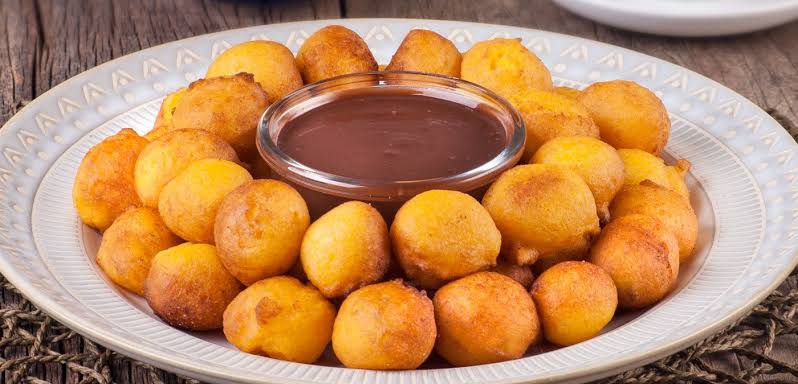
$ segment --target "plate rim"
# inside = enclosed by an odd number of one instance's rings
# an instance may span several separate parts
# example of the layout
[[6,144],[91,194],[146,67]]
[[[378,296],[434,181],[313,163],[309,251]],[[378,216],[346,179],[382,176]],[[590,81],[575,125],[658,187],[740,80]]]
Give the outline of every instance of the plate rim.
[[[31,110],[61,89],[70,87],[77,82],[86,78],[99,68],[108,68],[131,57],[145,54],[175,43],[207,39],[232,32],[244,32],[274,25],[288,25],[343,23],[353,20],[372,22],[426,23],[433,22],[513,28],[531,32],[541,32],[641,56],[658,63],[665,63],[682,69],[692,76],[696,76],[715,86],[728,91],[753,106],[775,125],[782,128],[778,135],[786,135],[791,142],[790,146],[798,147],[791,135],[780,123],[749,99],[712,79],[677,64],[631,49],[577,36],[519,26],[451,20],[405,18],[348,18],[299,21],[259,25],[214,32],[171,41],[127,54],[88,69],[64,81],[38,96],[15,114],[5,123],[0,131],[22,119],[24,112]],[[45,294],[29,284],[23,274],[7,273],[15,270],[5,257],[0,257],[0,272],[30,301],[55,319],[87,338],[111,349],[166,370],[190,376],[200,375],[218,380],[229,380],[225,373],[177,361],[162,361],[157,354],[148,353],[103,330],[82,326],[78,318],[72,319],[58,312],[60,305]],[[559,380],[573,380],[606,377],[615,373],[643,365],[683,349],[715,333],[748,312],[776,289],[798,265],[798,250],[793,253],[790,267],[779,272],[776,279],[762,289],[750,300],[728,314],[688,336],[656,346],[647,351],[629,355],[616,360],[611,364],[603,364],[601,370],[596,371],[589,367],[578,368],[552,378]],[[530,379],[511,378],[497,381],[504,383],[522,382]],[[301,382],[280,377],[281,382]],[[460,368],[442,368],[444,372]],[[105,122],[116,116],[105,116]],[[0,255],[5,256],[6,251],[0,249]],[[32,251],[38,253],[38,248]]]

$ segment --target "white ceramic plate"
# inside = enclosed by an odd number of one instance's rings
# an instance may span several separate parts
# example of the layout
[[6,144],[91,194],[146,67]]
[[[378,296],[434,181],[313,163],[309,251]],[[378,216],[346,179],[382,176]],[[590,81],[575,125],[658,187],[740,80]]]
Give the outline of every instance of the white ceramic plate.
[[[443,21],[380,19],[360,19],[276,24],[205,35],[151,48],[108,62],[64,82],[29,104],[0,129],[0,271],[37,306],[85,336],[122,353],[173,371],[212,382],[283,383],[502,383],[587,380],[605,376],[661,358],[704,338],[743,314],[776,287],[795,266],[798,243],[798,145],[776,121],[746,99],[711,80],[670,63],[618,47],[553,33],[505,26]],[[80,224],[71,201],[73,178],[79,162],[89,147],[126,126],[143,133],[150,128],[164,94],[202,76],[209,62],[229,45],[253,39],[274,39],[296,50],[310,33],[333,22],[345,25],[363,35],[381,64],[386,62],[410,28],[429,28],[451,38],[463,52],[475,42],[496,37],[519,37],[549,65],[557,83],[580,87],[595,81],[623,78],[640,82],[660,95],[671,114],[673,124],[667,155],[693,161],[689,182],[700,220],[700,235],[695,260],[683,267],[678,290],[650,310],[620,315],[603,335],[577,345],[544,353],[534,349],[523,359],[490,365],[461,368],[436,368],[399,372],[381,372],[291,363],[242,353],[229,346],[220,333],[188,333],[169,327],[154,317],[144,302],[108,283],[93,261],[100,236]]]
[[649,0],[637,1],[615,0],[553,0],[558,4],[572,12],[595,21],[624,29],[662,35],[691,37],[710,36],[718,36],[745,33],[777,26],[798,18],[798,0]]

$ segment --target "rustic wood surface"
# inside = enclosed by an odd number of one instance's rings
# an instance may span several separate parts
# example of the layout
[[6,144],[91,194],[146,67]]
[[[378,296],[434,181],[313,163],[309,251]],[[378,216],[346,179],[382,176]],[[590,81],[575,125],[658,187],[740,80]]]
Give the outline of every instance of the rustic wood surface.
[[[111,59],[155,45],[200,34],[248,26],[300,20],[351,17],[401,17],[460,20],[521,26],[559,32],[618,45],[652,55],[691,69],[712,78],[738,92],[763,108],[776,113],[793,126],[798,125],[798,21],[767,31],[733,37],[710,39],[665,38],[623,31],[599,25],[559,9],[548,1],[502,0],[415,0],[411,1],[329,0],[242,1],[182,0],[113,1],[105,0],[0,0],[0,126],[26,103],[64,80]],[[112,365],[114,382],[123,383],[151,383],[156,381],[148,371],[124,362],[116,362]],[[77,383],[81,378],[56,362],[35,367],[36,376],[54,383]],[[783,361],[798,362],[798,342],[793,339],[777,344],[773,352]],[[722,354],[709,363],[730,372],[744,368],[735,354]],[[79,338],[70,338],[62,343],[60,352],[79,353],[89,347]],[[21,296],[9,290],[4,290],[0,301],[5,309],[22,303]],[[5,348],[3,360],[24,354],[24,348]],[[175,382],[175,378],[169,375],[160,377],[167,382]]]

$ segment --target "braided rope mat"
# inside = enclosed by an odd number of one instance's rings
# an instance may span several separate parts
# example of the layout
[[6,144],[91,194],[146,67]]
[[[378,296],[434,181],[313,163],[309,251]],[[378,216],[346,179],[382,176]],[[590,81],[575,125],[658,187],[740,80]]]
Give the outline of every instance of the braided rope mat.
[[[780,287],[747,315],[718,333],[682,351],[649,365],[628,371],[602,382],[607,384],[636,383],[798,383],[798,269],[796,269]],[[36,308],[0,275],[0,315],[2,334],[0,341],[0,382],[41,384],[54,383],[104,384],[109,383],[140,383],[145,382],[157,384],[194,383],[198,381],[178,376],[134,360],[98,345],[60,324]],[[798,139],[798,131],[785,119],[769,111],[784,126]]]

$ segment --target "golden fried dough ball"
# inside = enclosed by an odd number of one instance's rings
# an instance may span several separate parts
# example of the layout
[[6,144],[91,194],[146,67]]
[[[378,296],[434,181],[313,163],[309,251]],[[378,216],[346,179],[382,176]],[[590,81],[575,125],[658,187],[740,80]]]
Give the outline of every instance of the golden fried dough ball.
[[531,90],[552,90],[552,81],[550,73],[540,59],[523,45],[520,39],[511,39],[497,38],[476,43],[468,51],[463,54],[461,69],[461,78],[476,83],[489,89],[506,98],[523,94]]
[[301,263],[308,278],[327,298],[342,297],[363,286],[377,282],[384,276],[390,261],[390,244],[387,225],[378,211],[370,205],[362,202],[350,201],[333,208],[310,225],[301,243]]
[[677,241],[659,220],[645,215],[632,214],[624,216],[618,216],[604,228],[591,250],[590,262],[602,268],[612,277],[618,292],[618,305],[622,308],[638,309],[654,304],[670,292],[675,285],[679,270],[679,255]]
[[432,31],[415,29],[408,32],[385,70],[392,71],[413,71],[437,74],[459,78],[462,56],[453,43],[444,37]]
[[121,214],[104,233],[96,258],[98,265],[113,282],[138,295],[143,296],[144,292],[144,283],[150,268],[152,258],[160,251],[182,243],[180,239],[169,231],[156,211],[150,208],[139,207],[130,209]]
[[646,179],[663,186],[668,186],[670,183],[667,173],[664,161],[660,158],[645,151],[637,149],[619,149],[617,152],[621,158],[624,164],[624,185],[636,185]]
[[435,312],[435,319],[438,329],[438,338],[435,349],[438,354],[455,366],[463,366],[485,364],[520,358],[531,344],[539,339],[540,327],[534,302],[523,286],[510,278],[494,272],[480,272],[448,283],[436,292],[433,301]]
[[173,129],[172,121],[174,109],[185,94],[187,90],[187,87],[183,87],[169,94],[163,100],[152,130],[143,136],[148,140],[152,141],[157,139]]
[[438,288],[446,282],[478,271],[485,270],[496,264],[501,245],[501,235],[486,209],[473,197],[462,192],[443,190],[430,190],[417,195],[402,205],[395,217],[391,227],[391,241],[395,255],[406,274],[423,288],[430,289]]
[[374,71],[378,70],[378,65],[367,45],[359,35],[353,31],[340,25],[331,25],[320,29],[307,38],[298,51],[296,58],[296,62],[303,79],[306,84],[337,76],[354,73]]
[[529,288],[532,284],[534,280],[534,275],[532,269],[528,266],[516,265],[503,260],[499,260],[496,266],[492,267],[489,271],[496,272],[511,278],[526,288]]
[[631,214],[641,214],[653,217],[661,221],[665,229],[671,232],[675,237],[679,246],[679,256],[680,262],[686,262],[692,254],[697,240],[698,226],[697,216],[687,200],[677,193],[648,181],[645,181],[639,185],[625,187],[616,197],[610,206],[610,211],[613,218]]
[[134,171],[136,192],[144,205],[150,207],[157,207],[160,193],[163,187],[191,163],[197,160],[208,158],[213,158],[237,162],[238,158],[234,149],[225,141],[219,137],[207,131],[195,129],[182,129],[168,132],[147,145],[138,157]]
[[644,151],[637,149],[618,149],[618,153],[623,161],[624,165],[624,186],[638,185],[646,179],[656,184],[674,191],[685,198],[689,200],[689,191],[685,182],[685,177],[691,165],[689,161],[685,160],[677,160],[676,164],[672,166],[667,166],[661,158]]
[[602,140],[617,148],[633,148],[659,155],[666,144],[669,136],[670,122],[667,111],[661,101],[654,93],[634,82],[621,80],[594,83],[581,92],[578,99],[590,112],[591,116],[600,129]]
[[242,351],[283,360],[310,364],[318,359],[330,341],[336,313],[336,308],[313,287],[304,285],[295,278],[286,276],[277,276],[258,281],[244,290],[232,301],[224,312],[224,333],[228,341]]
[[213,133],[230,143],[242,160],[249,160],[258,155],[255,141],[257,125],[263,113],[269,105],[268,96],[264,90],[255,82],[252,74],[242,74],[204,79],[193,82],[175,107],[172,120],[174,129],[202,129]]
[[526,145],[523,160],[528,160],[545,143],[553,138],[565,136],[586,136],[599,138],[599,130],[590,117],[588,111],[574,99],[551,92],[531,90],[508,98],[521,115],[524,121],[527,135]]
[[669,182],[670,189],[684,197],[685,199],[689,200],[690,196],[690,192],[686,184],[685,179],[686,175],[691,167],[691,163],[687,160],[681,159],[676,161],[675,165],[666,167],[666,175]]
[[253,180],[243,184],[225,196],[217,211],[214,227],[214,237],[219,257],[226,269],[245,285],[250,285],[262,279],[283,274],[289,271],[298,259],[303,236],[310,223],[310,219],[306,203],[297,191],[287,184],[274,180]]
[[545,339],[552,343],[562,346],[572,345],[596,336],[612,319],[618,303],[618,294],[611,276],[600,267],[583,261],[567,261],[553,266],[540,275],[533,285],[531,291],[542,325]]
[[336,356],[346,367],[362,369],[395,370],[415,369],[425,361],[434,347],[436,336],[435,318],[432,301],[424,293],[404,284],[400,279],[360,288],[348,296],[341,305],[334,324],[332,339],[332,345]]
[[532,163],[560,165],[567,167],[579,175],[587,184],[594,196],[599,216],[602,221],[609,221],[608,205],[624,184],[624,163],[616,150],[611,146],[593,137],[579,136],[572,137],[558,137],[549,141],[539,148],[532,158]]
[[556,258],[561,253],[583,252],[587,250],[591,238],[599,232],[599,221],[593,196],[587,184],[575,173],[565,168],[553,165],[535,164],[517,166],[503,173],[490,187],[483,198],[483,204],[492,217],[502,236],[502,253],[512,264],[529,265],[540,259]]
[[289,49],[283,45],[274,41],[256,40],[238,44],[227,49],[211,63],[206,74],[206,78],[235,75],[239,73],[249,73],[254,75],[254,79],[268,95],[269,102],[273,103],[289,93],[303,86],[302,78],[296,65],[295,58]]
[[214,246],[206,244],[185,243],[159,252],[154,258],[144,286],[144,295],[153,312],[168,324],[187,330],[198,331],[218,329],[223,326],[223,311],[242,289],[240,283],[224,269],[216,254]]
[[559,86],[554,88],[554,92],[560,95],[568,97],[575,99],[577,99],[581,91],[577,89],[569,87],[563,86]]
[[135,190],[134,183],[134,169],[137,158],[148,142],[145,138],[141,137],[131,129],[127,128],[116,134],[105,139],[90,149],[81,161],[75,177],[73,191],[73,202],[79,216],[83,223],[100,231],[105,231],[120,214],[131,207],[141,206],[141,202]]
[[202,159],[189,164],[185,169],[164,186],[159,197],[158,210],[167,226],[176,234],[185,240],[213,244],[214,242],[214,222],[217,210],[224,197],[239,186],[252,179],[248,172],[242,167],[235,163],[229,161],[216,159]]

